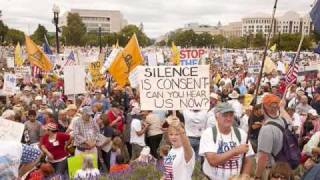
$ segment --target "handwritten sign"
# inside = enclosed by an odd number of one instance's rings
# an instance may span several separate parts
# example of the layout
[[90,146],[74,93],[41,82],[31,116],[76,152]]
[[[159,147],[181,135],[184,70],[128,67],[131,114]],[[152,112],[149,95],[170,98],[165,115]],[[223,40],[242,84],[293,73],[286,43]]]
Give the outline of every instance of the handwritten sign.
[[99,61],[94,62],[90,63],[89,67],[89,71],[91,75],[92,79],[91,80],[94,86],[97,87],[102,87],[106,84],[106,80],[104,79],[106,79],[104,75],[100,73],[100,71],[102,67],[102,63]]
[[209,88],[209,66],[201,65],[196,66],[163,66],[141,67],[141,70],[139,74],[139,84],[140,94],[141,110],[182,110],[186,109],[197,110],[202,110],[209,109],[209,101],[210,97]]
[[8,95],[12,95],[15,94],[17,88],[16,87],[16,76],[14,74],[6,73],[4,75],[4,84],[3,89],[4,93]]
[[20,66],[22,67],[16,67],[15,70],[16,77],[19,79],[22,79],[26,76],[31,76],[31,69],[30,67],[26,67]]
[[23,134],[24,128],[24,124],[8,120],[1,118],[0,119],[0,141],[9,141],[20,142]]

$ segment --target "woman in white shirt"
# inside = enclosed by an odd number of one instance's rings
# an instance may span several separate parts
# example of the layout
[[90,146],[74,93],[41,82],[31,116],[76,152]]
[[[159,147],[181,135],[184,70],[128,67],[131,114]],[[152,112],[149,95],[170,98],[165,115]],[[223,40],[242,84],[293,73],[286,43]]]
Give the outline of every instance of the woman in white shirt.
[[193,171],[195,163],[195,154],[186,135],[181,123],[177,122],[176,122],[174,123],[173,123],[169,126],[168,131],[169,140],[172,145],[172,147],[168,154],[164,160],[164,166],[165,170],[163,180],[189,180],[193,179],[191,178]]

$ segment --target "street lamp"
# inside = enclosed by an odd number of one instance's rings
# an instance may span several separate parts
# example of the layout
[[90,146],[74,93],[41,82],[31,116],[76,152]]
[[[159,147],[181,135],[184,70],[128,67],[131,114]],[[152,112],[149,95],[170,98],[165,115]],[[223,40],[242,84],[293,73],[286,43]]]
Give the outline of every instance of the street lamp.
[[53,8],[53,10],[52,8],[54,15],[54,22],[56,29],[56,42],[57,54],[59,54],[59,36],[58,38],[59,26],[58,28],[59,18],[60,8],[56,5],[54,3]]
[[99,52],[101,53],[102,52],[102,48],[101,35],[101,24],[98,24],[99,30],[99,49],[100,47]]

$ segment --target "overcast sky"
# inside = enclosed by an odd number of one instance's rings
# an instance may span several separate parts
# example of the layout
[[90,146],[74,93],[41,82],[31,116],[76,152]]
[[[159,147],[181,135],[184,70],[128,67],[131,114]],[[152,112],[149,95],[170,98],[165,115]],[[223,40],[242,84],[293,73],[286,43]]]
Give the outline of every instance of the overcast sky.
[[[186,24],[192,22],[197,22],[202,24],[215,25],[220,21],[224,25],[230,22],[236,21],[240,21],[242,17],[258,13],[266,13],[271,14],[274,2],[274,0],[0,0],[0,9],[3,15],[2,19],[10,27],[16,28],[22,30],[28,34],[33,33],[39,23],[43,25],[50,31],[54,31],[54,26],[51,21],[53,16],[52,9],[53,4],[60,6],[61,14],[73,8],[97,9],[108,10],[120,10],[129,24],[134,24],[138,25],[143,21],[145,33],[150,37],[155,38],[168,32],[184,26]],[[315,0],[279,0],[278,4],[277,15],[281,15],[287,11],[291,10],[299,12],[301,15],[306,14],[310,11],[310,6]]]

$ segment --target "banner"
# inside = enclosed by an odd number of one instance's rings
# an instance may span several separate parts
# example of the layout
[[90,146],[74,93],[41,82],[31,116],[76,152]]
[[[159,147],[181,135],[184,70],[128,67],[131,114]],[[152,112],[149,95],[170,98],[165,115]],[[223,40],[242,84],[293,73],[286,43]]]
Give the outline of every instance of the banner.
[[182,110],[186,109],[197,110],[205,110],[209,109],[210,102],[209,81],[209,66],[201,65],[197,66],[164,66],[142,67],[139,74],[140,84],[139,82],[141,110]]
[[76,171],[82,168],[82,164],[83,158],[85,155],[89,155],[93,156],[93,164],[96,169],[98,166],[97,162],[97,158],[96,155],[92,154],[88,154],[82,153],[84,154],[81,154],[68,158],[68,166],[69,178],[72,179],[73,179],[74,175],[75,175]]
[[205,49],[200,49],[201,48],[197,49],[181,49],[180,52],[180,65],[198,65],[199,63],[200,58],[206,53]]
[[23,134],[24,128],[24,124],[1,118],[0,119],[0,141],[6,141],[21,142],[21,139]]
[[82,94],[86,93],[85,84],[86,73],[85,70],[84,66],[80,66],[79,65],[75,66],[68,66],[64,67],[64,85],[65,95]]
[[6,73],[4,75],[4,79],[3,92],[7,95],[11,95],[15,94],[17,89],[16,84],[17,83],[16,76],[14,74]]

